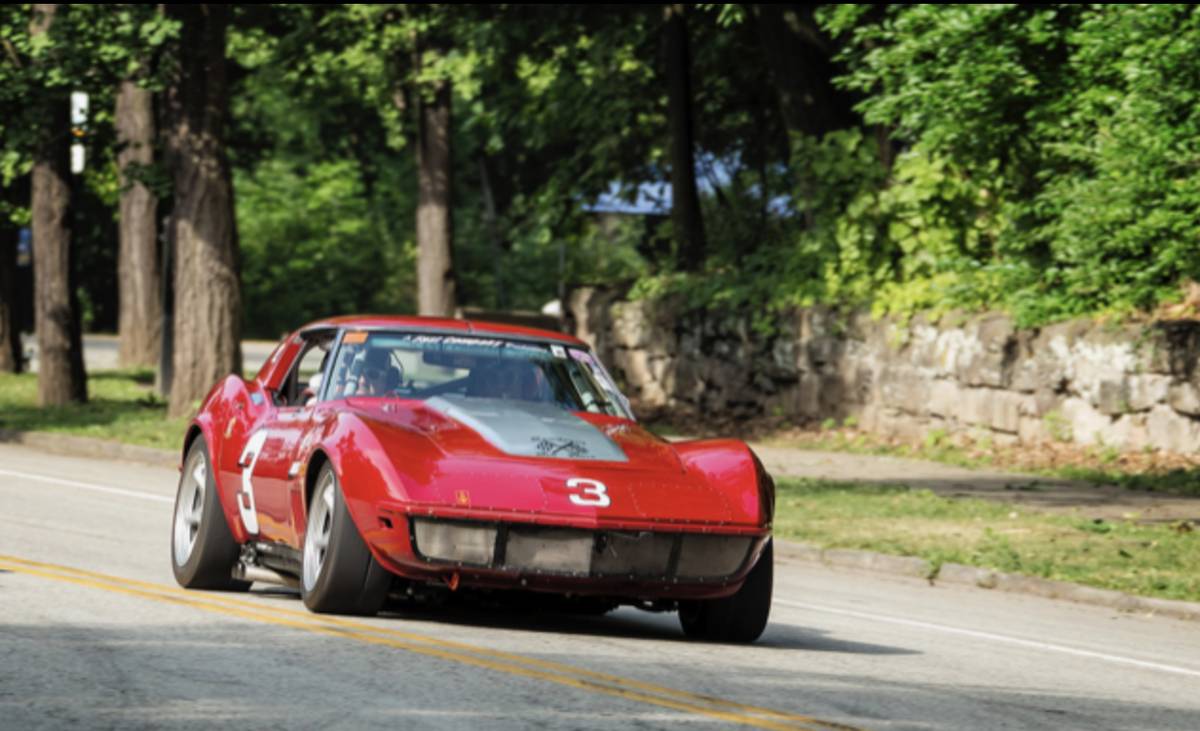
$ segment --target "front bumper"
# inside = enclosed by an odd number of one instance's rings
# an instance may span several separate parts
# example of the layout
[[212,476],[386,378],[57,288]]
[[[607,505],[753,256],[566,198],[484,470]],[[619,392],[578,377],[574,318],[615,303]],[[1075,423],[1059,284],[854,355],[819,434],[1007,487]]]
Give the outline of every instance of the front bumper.
[[645,598],[697,598],[723,596],[735,592],[757,559],[768,535],[730,534],[601,528],[595,529],[509,522],[407,517],[407,550],[380,557],[391,570],[407,578],[442,580],[458,585],[504,588],[521,588],[540,591]]

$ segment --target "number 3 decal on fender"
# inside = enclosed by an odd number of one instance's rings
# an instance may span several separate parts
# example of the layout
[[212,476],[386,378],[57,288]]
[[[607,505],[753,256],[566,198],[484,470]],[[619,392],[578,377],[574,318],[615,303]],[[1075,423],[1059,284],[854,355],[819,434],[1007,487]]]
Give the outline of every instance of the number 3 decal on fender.
[[580,490],[583,494],[572,494],[568,497],[573,504],[582,506],[607,507],[611,504],[611,500],[607,493],[607,487],[599,481],[582,478],[572,478],[567,481],[567,487]]
[[257,534],[259,530],[252,483],[251,479],[253,470],[256,464],[266,440],[268,434],[264,429],[254,433],[248,441],[238,461],[238,465],[242,468],[242,491],[237,494],[237,505],[243,523],[248,533]]

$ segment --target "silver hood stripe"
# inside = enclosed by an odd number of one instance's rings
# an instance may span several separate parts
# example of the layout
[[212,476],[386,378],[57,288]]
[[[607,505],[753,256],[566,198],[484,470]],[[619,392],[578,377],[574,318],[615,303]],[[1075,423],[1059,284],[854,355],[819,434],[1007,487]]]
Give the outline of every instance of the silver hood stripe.
[[594,426],[567,411],[551,404],[514,400],[470,397],[455,395],[443,395],[426,399],[427,406],[472,429],[497,448],[509,455],[584,460],[627,462],[629,458],[616,443]]

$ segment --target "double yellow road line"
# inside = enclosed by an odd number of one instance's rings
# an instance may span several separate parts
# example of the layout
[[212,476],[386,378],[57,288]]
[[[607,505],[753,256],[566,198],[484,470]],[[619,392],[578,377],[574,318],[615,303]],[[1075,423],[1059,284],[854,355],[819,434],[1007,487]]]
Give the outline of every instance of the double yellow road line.
[[768,729],[798,729],[840,731],[856,731],[853,727],[805,716],[694,693],[550,661],[404,631],[336,616],[321,615],[238,599],[231,595],[190,591],[173,586],[151,583],[0,554],[1,570],[232,616],[241,619],[287,627],[391,648],[510,675],[542,681],[728,722]]

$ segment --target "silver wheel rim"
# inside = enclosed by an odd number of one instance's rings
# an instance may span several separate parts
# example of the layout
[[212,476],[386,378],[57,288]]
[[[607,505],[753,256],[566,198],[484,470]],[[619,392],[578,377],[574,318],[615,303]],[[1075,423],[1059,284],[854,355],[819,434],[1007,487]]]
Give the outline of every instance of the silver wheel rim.
[[307,522],[303,559],[303,579],[305,591],[310,591],[315,587],[326,559],[333,519],[335,480],[333,473],[329,471],[320,482]]
[[179,567],[185,565],[190,557],[195,546],[203,516],[204,502],[207,485],[207,466],[203,453],[197,452],[182,475],[175,510],[173,534],[173,548],[174,560]]

